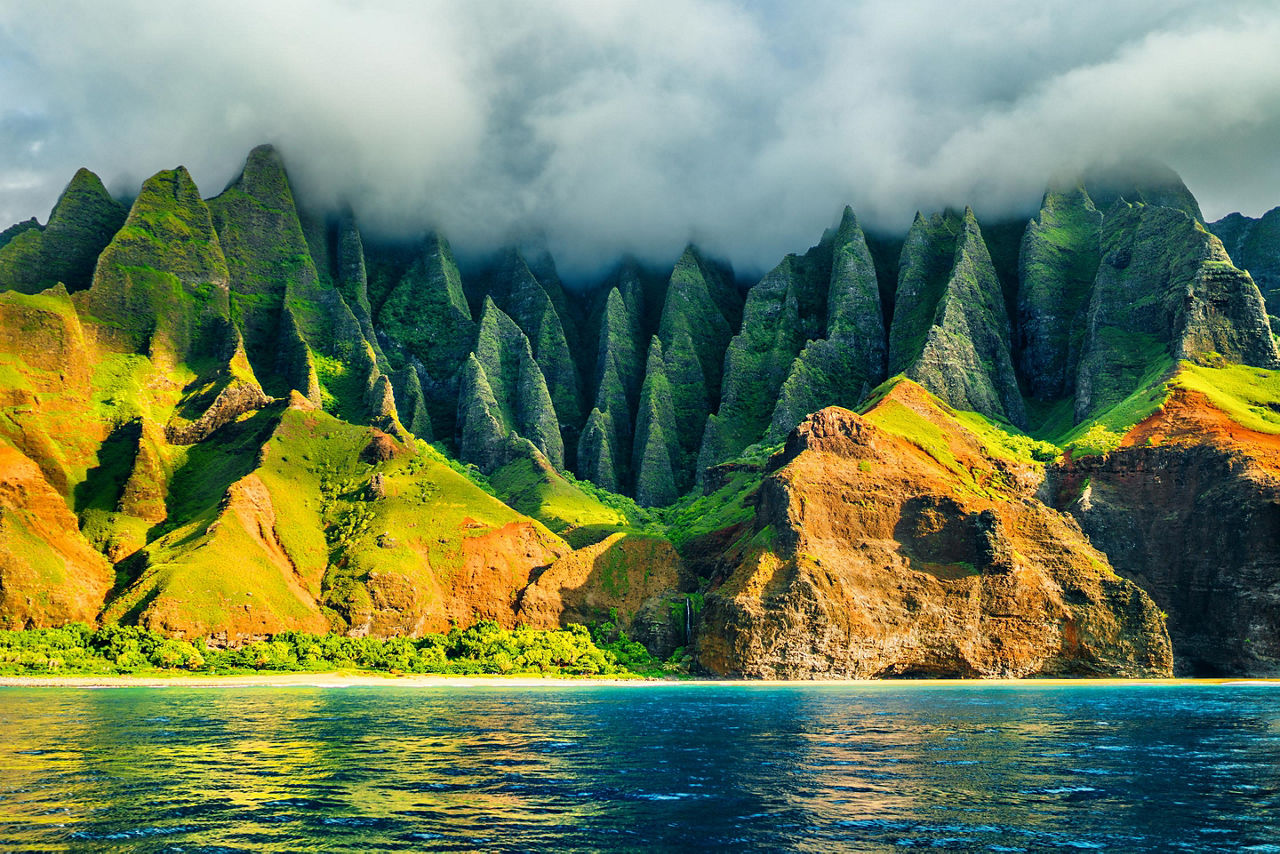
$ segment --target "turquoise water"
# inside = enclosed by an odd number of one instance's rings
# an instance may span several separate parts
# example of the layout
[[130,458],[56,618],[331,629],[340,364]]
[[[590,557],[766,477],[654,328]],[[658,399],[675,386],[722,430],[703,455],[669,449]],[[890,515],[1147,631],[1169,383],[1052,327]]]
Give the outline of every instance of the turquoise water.
[[991,851],[1076,849],[1221,851],[1280,850],[1280,690],[1257,686],[954,687],[876,685],[771,687],[738,685],[509,687],[475,687],[0,689],[0,847],[6,850],[305,851],[748,849],[871,850],[922,847]]

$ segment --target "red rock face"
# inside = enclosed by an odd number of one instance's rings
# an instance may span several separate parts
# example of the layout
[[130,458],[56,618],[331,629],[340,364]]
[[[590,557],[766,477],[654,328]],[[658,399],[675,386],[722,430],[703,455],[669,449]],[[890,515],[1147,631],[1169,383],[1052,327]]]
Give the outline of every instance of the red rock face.
[[697,645],[699,662],[713,673],[760,678],[866,678],[884,676],[1014,677],[1040,675],[1157,676],[1171,673],[1172,657],[1162,618],[1150,598],[1133,583],[1119,578],[1070,517],[1035,500],[1036,467],[990,456],[976,437],[947,417],[914,386],[902,384],[880,406],[904,406],[941,429],[945,445],[927,444],[934,453],[874,425],[875,410],[865,418],[833,407],[813,414],[794,432],[761,487],[753,534],[737,541],[733,572],[709,596]]
[[1120,574],[1139,583],[1166,612],[1179,675],[1274,674],[1280,667],[1280,436],[1252,432],[1233,422],[1199,394],[1177,389],[1163,408],[1128,434],[1121,448],[1105,456],[1066,462],[1049,473],[1056,505],[1070,511]]

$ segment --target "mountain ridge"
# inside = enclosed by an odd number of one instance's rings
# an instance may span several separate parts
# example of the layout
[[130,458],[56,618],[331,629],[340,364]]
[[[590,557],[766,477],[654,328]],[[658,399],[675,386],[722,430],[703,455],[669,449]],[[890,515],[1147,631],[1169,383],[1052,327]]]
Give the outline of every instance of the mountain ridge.
[[[1165,467],[1205,452],[1150,420],[1176,410],[1183,383],[1229,378],[1256,391],[1205,405],[1237,424],[1280,399],[1269,378],[1280,365],[1263,292],[1232,251],[1270,283],[1269,226],[1233,218],[1208,225],[1177,176],[1052,186],[1017,243],[1013,223],[981,224],[971,209],[918,214],[893,263],[896,238],[867,237],[850,207],[808,252],[790,255],[750,288],[691,244],[666,274],[625,259],[595,287],[567,295],[548,254],[508,248],[480,272],[461,272],[443,234],[404,248],[365,242],[354,211],[314,212],[294,198],[283,159],[269,145],[252,150],[239,177],[207,202],[181,167],[150,178],[118,226],[93,174],[78,172],[47,225],[18,224],[0,247],[0,443],[15,474],[0,516],[0,583],[30,590],[35,551],[84,582],[49,582],[51,601],[103,600],[75,617],[133,622],[177,635],[216,635],[229,643],[289,629],[394,635],[438,630],[450,620],[615,621],[670,655],[689,636],[701,667],[741,675],[1156,673],[1178,668],[1272,667],[1273,653],[1215,659],[1185,622],[1193,604],[1172,597],[1144,558],[1107,532],[1140,510],[1117,484],[1105,513],[1081,509],[1078,471],[1108,482],[1139,441],[1154,441]],[[893,613],[890,576],[949,601],[966,584],[988,597],[1026,566],[1041,593],[999,593],[1041,629],[1035,637],[983,609],[939,615],[905,658],[853,662],[835,649],[907,621],[860,635],[847,627],[867,595]],[[908,471],[874,502],[895,528],[848,522],[849,539],[885,549],[873,563],[827,543],[837,587],[814,585],[813,524],[780,512],[779,471],[807,472],[788,502],[849,514],[861,491],[891,486],[862,466]],[[995,549],[1040,556],[1023,563],[993,557],[970,576],[930,580],[917,517],[924,501],[940,531],[1000,528]],[[1267,459],[1268,431],[1245,431],[1205,464],[1250,507],[1265,505],[1267,490],[1231,474],[1234,459]],[[859,437],[838,453],[811,446],[831,471],[796,462],[795,442],[817,430]],[[71,607],[0,604],[9,626],[65,622]],[[847,626],[819,643],[785,614],[803,589],[808,612]],[[1266,582],[1270,559],[1241,556],[1250,572],[1240,595]],[[987,639],[959,658],[941,654],[981,623]],[[44,244],[81,246],[66,267],[41,262]],[[1075,551],[1053,552],[1029,532],[1051,530]],[[741,576],[748,564],[774,578],[763,592]],[[1039,473],[1047,485],[1009,490],[998,483]],[[1146,591],[1141,580],[1170,615],[1174,648]],[[91,282],[76,278],[98,241]],[[1262,609],[1258,631],[1268,638],[1275,612]],[[942,495],[970,490],[981,509]],[[1178,492],[1161,498],[1170,507],[1198,499]],[[1198,447],[1225,442],[1206,425]],[[53,276],[77,280],[27,294]]]

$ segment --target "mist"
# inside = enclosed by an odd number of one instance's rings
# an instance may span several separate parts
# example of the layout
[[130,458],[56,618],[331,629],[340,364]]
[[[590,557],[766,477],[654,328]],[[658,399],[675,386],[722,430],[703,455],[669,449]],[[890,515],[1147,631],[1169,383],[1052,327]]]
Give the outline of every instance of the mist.
[[206,196],[216,195],[237,173],[250,147],[269,141],[283,152],[299,196],[315,208],[350,203],[368,233],[396,239],[439,227],[461,253],[477,254],[516,241],[544,240],[568,277],[589,274],[627,252],[666,264],[691,240],[743,270],[767,270],[787,252],[804,250],[851,204],[866,227],[884,232],[903,231],[916,211],[971,204],[984,219],[1029,214],[1048,180],[1135,156],[1159,158],[1181,174],[1211,220],[1236,210],[1255,216],[1280,203],[1280,10],[1274,2],[1172,0],[940,3],[555,2],[189,2],[173,4],[135,2],[10,4],[0,8],[0,226],[36,215],[42,221],[76,167],[87,165],[123,196],[156,170],[186,164]]

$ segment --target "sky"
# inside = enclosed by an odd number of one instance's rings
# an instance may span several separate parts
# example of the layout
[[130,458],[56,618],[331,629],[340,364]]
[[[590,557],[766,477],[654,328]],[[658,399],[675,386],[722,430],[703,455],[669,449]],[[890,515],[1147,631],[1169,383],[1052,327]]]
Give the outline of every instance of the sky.
[[626,253],[668,264],[690,240],[745,271],[769,269],[787,252],[804,251],[851,204],[868,230],[904,232],[916,211],[968,204],[988,220],[1033,214],[1046,183],[1095,165],[1138,156],[1156,158],[1180,172],[1210,220],[1237,210],[1255,216],[1280,203],[1280,6],[1272,0],[1165,0],[786,2],[548,0],[372,3],[353,0],[48,2],[0,5],[0,226],[36,215],[42,222],[76,167],[89,166],[119,195],[132,195],[148,174],[183,163],[208,197],[234,179],[250,147],[270,141],[283,153],[299,198],[318,208],[351,204],[367,233],[398,238],[439,227],[464,256],[519,241],[546,241],[564,273],[587,275]]

